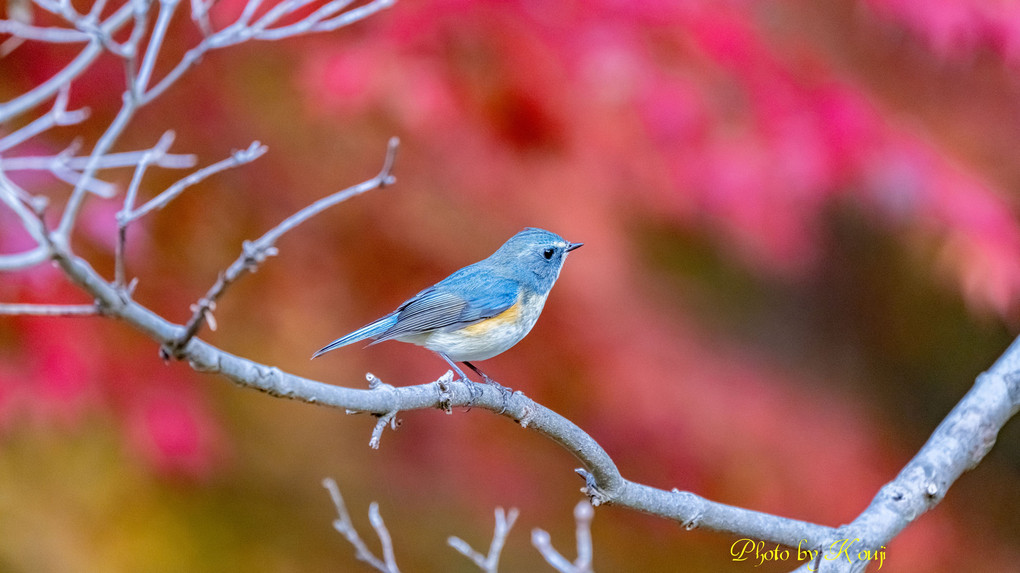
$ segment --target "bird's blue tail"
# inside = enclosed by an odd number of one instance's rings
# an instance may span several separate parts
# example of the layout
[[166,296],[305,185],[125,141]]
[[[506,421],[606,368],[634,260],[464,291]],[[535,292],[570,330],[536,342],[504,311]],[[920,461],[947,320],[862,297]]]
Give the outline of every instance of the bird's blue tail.
[[312,359],[332,350],[356,342],[369,338],[376,338],[395,324],[398,316],[394,313],[383,317],[348,334],[334,341],[317,351],[312,357]]

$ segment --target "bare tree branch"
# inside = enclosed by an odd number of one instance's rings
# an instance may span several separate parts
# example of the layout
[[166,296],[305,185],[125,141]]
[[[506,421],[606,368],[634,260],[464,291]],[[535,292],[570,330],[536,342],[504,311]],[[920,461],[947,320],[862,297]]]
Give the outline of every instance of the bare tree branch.
[[398,568],[396,564],[394,551],[391,537],[380,514],[377,502],[372,502],[369,507],[369,519],[372,526],[381,542],[384,562],[386,566],[386,570],[394,573],[398,573]]
[[207,35],[200,44],[188,51],[171,71],[149,91],[145,92],[141,99],[142,103],[146,103],[159,96],[188,70],[201,60],[206,52],[251,40],[277,40],[307,33],[331,31],[356,22],[393,5],[396,0],[375,0],[362,6],[343,13],[332,20],[309,26],[302,26],[300,22],[290,25],[290,29],[283,33],[266,28],[281,18],[291,14],[308,4],[312,0],[286,0],[275,6],[254,24],[250,24],[251,19],[261,5],[261,0],[249,0],[237,21],[219,31]]
[[60,16],[71,22],[76,22],[81,19],[81,15],[74,9],[69,0],[35,0],[35,4],[55,15]]
[[191,0],[191,16],[192,20],[199,28],[206,37],[213,33],[212,26],[209,16],[209,11],[216,0]]
[[129,223],[143,217],[154,210],[162,209],[189,187],[199,183],[212,175],[228,169],[249,163],[265,154],[268,148],[256,140],[244,150],[234,151],[229,158],[225,159],[201,169],[176,182],[164,191],[138,208],[124,215],[124,222]]
[[[294,24],[273,29],[263,29],[253,36],[257,40],[276,40],[307,32],[328,32],[349,25],[366,17],[382,9],[392,6],[396,0],[378,0],[357,8],[339,13],[351,4],[353,0],[336,0],[328,3],[305,19]],[[300,5],[307,4],[303,0]],[[257,23],[256,28],[260,28]]]
[[[112,197],[116,192],[116,186],[93,176],[86,181],[79,170],[88,164],[89,157],[74,157],[78,145],[72,144],[69,148],[60,153],[50,156],[26,156],[0,159],[0,167],[3,171],[36,170],[48,171],[55,177],[72,185],[82,184],[86,190],[103,197]],[[103,169],[127,167],[138,167],[150,154],[151,150],[108,154],[98,161],[96,169]],[[180,169],[193,166],[196,159],[194,155],[170,154],[161,154],[149,163],[164,168]]]
[[885,546],[904,528],[940,502],[950,487],[964,472],[977,466],[994,445],[997,435],[1006,422],[1020,410],[1020,338],[1018,338],[992,366],[978,377],[974,386],[952,410],[913,459],[903,468],[895,479],[882,487],[867,509],[852,522],[834,531],[830,537],[811,547],[818,552],[812,562],[803,566],[799,571],[815,570],[825,573],[853,571],[879,556],[884,557]]
[[24,304],[0,303],[0,315],[45,316],[61,317],[74,316],[94,316],[100,314],[99,308],[95,305],[65,305],[55,304],[51,305],[41,304]]
[[68,242],[79,213],[89,189],[89,185],[98,169],[104,155],[109,152],[114,144],[133,117],[137,106],[129,91],[124,91],[123,105],[115,118],[102,135],[87,160],[80,178],[75,185],[70,197],[64,209],[58,229],[53,238],[54,242],[63,243]]
[[537,528],[532,531],[532,544],[542,555],[551,566],[561,573],[593,573],[592,564],[593,551],[591,539],[591,523],[594,516],[594,507],[586,501],[582,501],[575,506],[574,513],[576,528],[575,536],[576,542],[577,558],[572,562],[560,553],[552,546],[550,535],[544,530]]
[[497,573],[499,561],[506,539],[520,513],[516,508],[512,508],[506,513],[502,507],[496,507],[495,512],[495,525],[493,537],[489,549],[488,554],[484,555],[476,551],[465,541],[457,536],[448,537],[448,544],[473,562],[483,571],[487,573]]
[[[621,476],[611,458],[591,437],[570,421],[517,392],[508,400],[496,389],[487,385],[472,392],[465,384],[444,379],[425,385],[357,390],[308,380],[227,353],[193,336],[173,354],[199,371],[222,374],[240,385],[275,395],[343,409],[350,412],[367,412],[383,416],[397,411],[427,408],[448,409],[469,404],[499,413],[554,440],[581,460],[586,484],[585,490],[595,503],[613,503],[675,520],[690,528],[698,526],[794,545],[803,540],[815,546],[832,534],[831,528],[711,502],[691,493],[666,491],[628,481]],[[104,279],[84,260],[70,252],[67,245],[54,242],[52,257],[57,264],[71,280],[95,298],[107,315],[121,319],[150,336],[162,346],[172,348],[187,332],[186,327],[169,322],[121,293],[117,287]],[[299,223],[339,199],[334,195],[295,215]],[[381,176],[388,182],[390,161],[386,161]],[[370,181],[369,189],[378,185],[378,176]],[[283,230],[293,227],[289,222]]]
[[23,40],[33,40],[50,44],[76,44],[90,41],[93,37],[83,32],[57,27],[41,27],[12,19],[0,20],[0,34],[7,34]]
[[20,129],[0,139],[0,153],[10,149],[56,126],[65,126],[77,124],[85,120],[89,115],[88,107],[73,111],[68,111],[66,107],[68,101],[70,86],[66,85],[61,88],[51,110],[47,113]]
[[265,259],[276,254],[275,244],[278,239],[293,228],[328,208],[368,191],[382,188],[395,182],[392,170],[400,140],[394,136],[389,142],[382,169],[375,177],[359,184],[340,191],[313,203],[289,217],[255,241],[244,243],[241,256],[226,269],[206,294],[195,305],[193,315],[187,324],[181,338],[166,350],[174,356],[197,332],[219,298],[230,285],[246,272],[254,272]]
[[46,231],[43,226],[40,214],[46,203],[44,199],[38,199],[30,195],[8,178],[4,171],[2,162],[0,162],[0,201],[15,213],[21,221],[23,229],[42,247],[46,242]]
[[160,53],[167,29],[179,3],[179,0],[159,0],[159,10],[156,23],[145,52],[140,69],[135,80],[130,87],[132,94],[136,100],[140,100],[141,96],[147,88],[157,59]]
[[[67,154],[62,154],[55,156],[27,156],[4,158],[3,167],[5,171],[31,170],[52,171],[56,162],[66,169],[79,170],[84,169],[88,162],[89,156],[78,157]],[[111,169],[137,166],[150,150],[113,153],[104,156],[97,164],[97,169]],[[151,165],[169,169],[181,169],[193,167],[196,163],[196,157],[191,154],[173,154],[167,153],[153,161]]]
[[36,266],[46,261],[49,257],[49,248],[43,245],[40,245],[36,247],[20,253],[0,255],[0,271],[11,271],[29,268]]
[[379,559],[369,550],[353,525],[336,482],[330,478],[325,478],[322,485],[328,490],[338,514],[338,519],[334,520],[333,525],[336,530],[344,536],[355,549],[357,558],[384,573],[400,573],[395,561],[391,537],[379,513],[377,502],[371,502],[369,510],[369,519],[379,538],[383,549],[384,559]]
[[161,137],[155,146],[142,154],[135,167],[131,182],[126,193],[122,210],[117,214],[118,234],[115,253],[115,285],[122,287],[125,283],[125,258],[127,234],[127,229],[130,222],[129,216],[133,210],[138,191],[145,173],[150,165],[164,157],[175,139],[175,133],[171,130],[167,130]]
[[591,526],[594,515],[594,508],[588,501],[581,501],[575,506],[574,513],[576,528],[575,538],[576,536],[577,557],[575,561],[575,565],[583,570],[591,571],[593,562],[593,547],[591,533]]
[[14,20],[0,20],[0,34],[6,34],[26,40],[32,40],[50,43],[78,43],[91,41],[92,37],[88,34],[77,30],[60,27],[42,27],[24,23]]
[[[378,449],[380,445],[382,434],[388,425],[394,430],[398,428],[401,422],[395,416],[400,412],[397,410],[392,410],[381,415],[375,414],[378,418],[372,433],[369,443],[369,447],[373,449]],[[385,390],[394,391],[395,387],[391,385],[383,383],[380,379],[371,373],[367,373],[366,376],[370,390]]]
[[0,104],[0,124],[5,123],[12,118],[43,103],[86,70],[104,50],[102,41],[98,39],[100,34],[108,36],[114,33],[131,18],[134,2],[129,1],[122,6],[101,25],[95,29],[95,35],[92,40],[65,68],[37,87],[6,103]]
[[[77,30],[90,35],[91,41],[66,68],[35,89],[10,102],[0,104],[0,124],[38,105],[66,86],[87,69],[102,51],[109,51],[125,59],[127,85],[119,112],[95,145],[80,173],[71,173],[61,169],[53,169],[55,175],[75,185],[52,240],[58,244],[68,241],[87,193],[94,192],[110,195],[111,187],[94,182],[95,174],[137,111],[157,97],[172,85],[208,51],[252,39],[274,40],[314,32],[329,31],[357,21],[393,4],[393,0],[378,0],[343,13],[348,4],[333,2],[296,22],[281,29],[267,30],[268,20],[250,28],[247,23],[257,10],[260,0],[250,0],[237,23],[215,33],[206,26],[206,36],[198,46],[187,52],[174,68],[152,89],[148,89],[156,63],[160,55],[166,31],[180,0],[160,0],[158,13],[139,67],[135,74],[135,57],[147,27],[150,0],[129,0],[101,25],[93,24],[103,7],[94,5],[88,16],[81,16],[67,1],[38,0],[40,6],[62,17]],[[131,36],[124,44],[117,44],[111,36],[132,17],[135,23]],[[290,15],[304,4],[288,0],[273,8],[285,7],[280,16]],[[207,5],[198,2],[191,4],[204,12],[192,16],[208,25]],[[57,36],[67,40],[82,38],[69,30],[62,36],[55,31],[46,32],[46,37]],[[15,25],[16,29],[28,36],[40,36],[37,30]],[[161,204],[143,205],[138,216]],[[262,152],[249,148],[249,161]]]
[[[667,491],[625,480],[607,453],[586,433],[570,421],[517,392],[506,401],[499,390],[487,385],[472,390],[464,383],[439,381],[427,384],[371,390],[345,388],[306,379],[232,355],[197,338],[191,338],[177,354],[198,371],[224,375],[239,385],[259,390],[269,394],[352,411],[384,415],[390,412],[429,408],[445,409],[470,404],[496,412],[548,437],[576,456],[585,467],[586,491],[595,504],[610,503],[674,520],[689,528],[700,527],[753,537],[793,546],[799,543],[819,545],[835,531],[831,528],[712,502],[689,492]],[[71,254],[61,245],[54,245],[54,260],[71,280],[95,297],[103,306],[105,314],[125,321],[163,345],[170,345],[184,333],[184,327],[170,322],[132,300],[120,296],[118,290],[106,281],[85,261]]]

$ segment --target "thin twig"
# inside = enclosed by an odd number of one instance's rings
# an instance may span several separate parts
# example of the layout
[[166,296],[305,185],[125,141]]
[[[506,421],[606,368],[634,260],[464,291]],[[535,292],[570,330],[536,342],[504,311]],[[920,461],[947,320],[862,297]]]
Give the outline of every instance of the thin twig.
[[45,230],[38,214],[44,207],[43,201],[37,201],[6,176],[5,169],[5,162],[0,162],[0,201],[8,206],[19,218],[24,229],[37,244],[42,245],[45,241]]
[[[74,157],[73,155],[78,146],[74,144],[66,150],[53,156],[40,156],[5,158],[2,165],[4,171],[38,170],[48,171],[59,179],[75,185],[82,181],[83,174],[76,170],[88,164],[89,157]],[[151,150],[108,154],[98,161],[98,169],[104,169],[137,166]],[[151,164],[166,168],[179,169],[192,167],[196,161],[196,156],[187,154],[162,154]],[[116,186],[93,176],[89,181],[83,183],[87,190],[100,195],[111,195],[115,192]]]
[[[395,409],[378,416],[378,419],[372,433],[369,444],[370,448],[374,449],[378,449],[380,445],[382,435],[388,424],[395,431],[400,424],[400,420],[395,417],[400,411]],[[391,392],[395,392],[395,387],[386,383],[370,372],[365,374],[368,382],[369,389],[374,391],[387,390]]]
[[66,106],[68,101],[70,85],[66,85],[61,88],[50,111],[22,128],[15,131],[0,139],[0,152],[10,149],[56,126],[67,126],[80,123],[89,117],[89,108],[83,108],[73,111],[68,111]]
[[111,148],[133,117],[137,107],[129,92],[124,92],[123,103],[117,115],[99,139],[87,161],[79,180],[75,186],[65,206],[55,238],[60,244],[69,242],[71,234],[86,195],[89,190],[89,184],[93,179],[103,157]]
[[71,5],[69,0],[35,0],[35,4],[55,15],[62,17],[69,22],[74,23],[81,19],[81,15],[75,11]]
[[448,544],[476,564],[479,568],[487,573],[497,573],[500,557],[507,538],[519,514],[518,509],[512,507],[508,513],[501,507],[496,507],[495,512],[495,525],[493,537],[487,556],[475,551],[465,540],[455,536],[448,537]]
[[18,253],[6,254],[0,255],[0,271],[12,271],[30,268],[38,265],[48,260],[50,256],[49,248],[43,245],[40,245],[25,251]]
[[248,28],[252,18],[259,8],[261,6],[262,0],[248,0],[241,14],[236,22],[229,27],[234,28]]
[[161,137],[154,147],[143,153],[137,164],[125,197],[122,210],[117,214],[118,232],[115,255],[115,285],[122,287],[126,284],[125,269],[125,259],[127,228],[130,223],[129,216],[134,207],[135,200],[145,172],[150,165],[166,155],[175,138],[175,132],[169,129]]
[[255,33],[261,32],[274,24],[280,19],[296,11],[313,2],[315,0],[284,0],[273,7],[251,26],[252,31]]
[[395,182],[392,170],[400,140],[394,136],[389,142],[382,169],[375,177],[356,185],[330,195],[315,202],[289,217],[256,240],[244,242],[241,255],[219,276],[216,282],[196,304],[194,313],[187,323],[180,339],[168,349],[171,355],[176,355],[197,333],[209,312],[228,287],[245,273],[254,272],[265,259],[276,254],[275,242],[287,232],[312,217],[330,207],[371,190],[383,188]]
[[551,543],[551,538],[547,531],[535,527],[532,532],[532,544],[539,552],[548,564],[561,573],[573,573],[573,564],[553,547]]
[[80,172],[67,167],[65,159],[60,155],[54,157],[49,170],[54,177],[72,186],[83,186],[84,191],[90,192],[100,197],[107,198],[113,197],[116,194],[118,187],[114,184],[100,179],[94,176],[87,178]]
[[[4,158],[4,170],[9,171],[33,170],[51,171],[55,162],[69,169],[80,170],[87,166],[89,156],[69,156],[64,153],[52,156],[24,156],[8,158]],[[134,151],[113,153],[104,156],[97,164],[97,169],[111,169],[137,166],[142,157],[151,150]],[[172,154],[166,153],[159,158],[151,165],[169,169],[180,169],[191,168],[196,164],[197,158],[192,154]]]
[[212,175],[253,161],[264,154],[268,148],[255,140],[248,148],[234,152],[230,157],[201,169],[176,182],[164,191],[135,210],[126,215],[125,221],[129,223],[142,217],[154,210],[161,209],[178,196],[186,189],[202,181]]
[[369,520],[381,543],[384,560],[386,567],[386,571],[394,573],[399,572],[395,559],[395,555],[391,537],[379,512],[378,503],[373,501],[369,507]]
[[[67,202],[54,238],[61,243],[68,242],[91,182],[104,155],[110,151],[142,104],[140,96],[144,89],[138,89],[138,84],[145,85],[154,66],[163,42],[164,35],[179,0],[160,0],[160,9],[156,24],[150,38],[139,76],[122,94],[122,105],[117,115],[95,145],[87,163]],[[127,2],[132,6],[137,32],[140,10],[147,10],[149,4],[145,2]],[[109,39],[101,38],[104,46]]]
[[321,212],[347,200],[372,190],[385,188],[395,183],[396,179],[392,174],[393,168],[400,142],[398,137],[391,137],[388,143],[383,165],[379,173],[374,177],[361,183],[330,195],[313,203],[289,217],[264,235],[257,242],[264,241],[271,245],[284,234]]
[[87,15],[86,14],[86,19],[90,21],[98,21],[107,3],[106,0],[95,0]]
[[139,100],[146,90],[157,60],[160,53],[167,29],[179,3],[179,0],[159,0],[159,10],[156,23],[150,38],[137,78],[129,89],[133,97]]
[[[267,31],[267,27],[273,23],[268,19],[274,12],[269,13],[253,27],[257,30],[253,37],[264,40],[273,40],[297,34],[305,33],[312,30],[314,26],[323,20],[331,17],[345,9],[351,4],[354,0],[332,0],[314,11],[307,17],[296,23]],[[286,2],[277,6],[284,6]]]
[[577,556],[575,564],[579,571],[591,571],[593,564],[593,548],[591,532],[591,527],[594,515],[594,508],[587,500],[583,500],[575,506],[574,515],[576,526],[576,534]]
[[6,34],[26,40],[38,41],[48,43],[79,43],[91,41],[93,36],[78,30],[60,27],[48,27],[36,26],[11,19],[7,20],[0,20],[0,34]]
[[212,25],[209,16],[209,11],[215,0],[191,0],[191,17],[202,32],[204,36],[209,37],[213,32]]
[[313,0],[285,0],[275,5],[258,19],[254,23],[250,23],[261,4],[261,0],[249,0],[236,22],[206,37],[200,43],[185,54],[173,69],[169,72],[153,87],[139,96],[143,105],[158,97],[201,59],[207,52],[237,44],[253,39],[266,40],[277,40],[308,33],[329,32],[356,22],[393,5],[395,0],[375,0],[367,4],[340,14],[329,20],[309,26],[302,25],[303,20],[320,17],[313,14],[296,23],[283,27],[288,30],[282,33],[267,28],[282,18],[309,4]]
[[532,544],[542,555],[545,560],[554,568],[561,573],[592,573],[592,548],[590,527],[594,513],[592,505],[586,501],[582,501],[575,506],[574,513],[576,528],[575,536],[576,542],[577,558],[572,562],[561,554],[552,546],[550,535],[544,530],[537,528],[532,531]]
[[187,51],[174,68],[169,72],[152,88],[139,96],[142,103],[147,104],[159,97],[186,73],[193,66],[202,59],[203,55],[208,51],[212,49],[212,41],[220,36],[220,34],[215,34],[206,38],[197,46]]
[[[0,104],[0,124],[5,123],[14,117],[46,101],[64,87],[69,84],[86,70],[104,50],[101,41],[93,39],[72,61],[59,72],[32,90],[8,102]],[[128,1],[122,6],[101,25],[98,29],[100,33],[108,35],[113,34],[131,18],[134,2]]]
[[138,78],[138,66],[139,46],[148,32],[151,13],[150,2],[140,1],[140,6],[135,10],[132,29],[128,39],[119,44],[111,40],[105,43],[106,48],[122,59],[125,72],[125,89],[136,102],[140,99],[136,89]]
[[320,23],[310,29],[313,32],[329,32],[351,24],[367,17],[381,10],[393,6],[396,0],[374,0],[374,1],[354,9],[345,12],[329,20]]
[[100,314],[98,307],[93,304],[73,305],[51,304],[30,304],[8,303],[0,303],[0,315],[46,316],[55,317],[88,316],[94,316]]
[[337,519],[333,521],[333,527],[346,538],[349,543],[355,548],[357,558],[384,573],[400,573],[393,557],[392,541],[379,513],[377,504],[372,502],[369,512],[370,520],[380,538],[387,561],[380,560],[369,550],[354,527],[336,482],[330,478],[325,478],[322,483],[329,492],[338,515]]

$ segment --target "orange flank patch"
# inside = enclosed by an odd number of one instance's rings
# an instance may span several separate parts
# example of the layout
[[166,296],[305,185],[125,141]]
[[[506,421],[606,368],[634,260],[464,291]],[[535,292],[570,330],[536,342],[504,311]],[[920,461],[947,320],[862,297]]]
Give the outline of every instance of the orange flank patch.
[[497,315],[466,327],[460,330],[463,334],[470,336],[475,336],[482,335],[496,328],[509,326],[517,323],[520,317],[520,304],[516,303],[506,310]]

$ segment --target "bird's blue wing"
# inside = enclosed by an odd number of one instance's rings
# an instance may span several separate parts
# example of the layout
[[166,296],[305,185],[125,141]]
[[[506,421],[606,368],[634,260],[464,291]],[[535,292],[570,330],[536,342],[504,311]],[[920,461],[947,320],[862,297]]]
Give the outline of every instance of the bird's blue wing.
[[396,312],[397,322],[376,338],[376,342],[436,330],[454,330],[497,315],[507,310],[517,302],[520,287],[517,281],[496,276],[472,265],[461,270],[433,286],[419,293],[401,305]]

